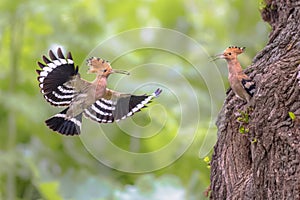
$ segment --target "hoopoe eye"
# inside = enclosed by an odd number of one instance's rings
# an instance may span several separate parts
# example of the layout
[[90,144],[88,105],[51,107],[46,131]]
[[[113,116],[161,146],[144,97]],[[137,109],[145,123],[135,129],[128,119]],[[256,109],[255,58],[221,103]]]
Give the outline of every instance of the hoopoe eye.
[[228,54],[229,55],[231,55],[230,51]]
[[107,69],[104,69],[103,71],[104,73],[107,72]]

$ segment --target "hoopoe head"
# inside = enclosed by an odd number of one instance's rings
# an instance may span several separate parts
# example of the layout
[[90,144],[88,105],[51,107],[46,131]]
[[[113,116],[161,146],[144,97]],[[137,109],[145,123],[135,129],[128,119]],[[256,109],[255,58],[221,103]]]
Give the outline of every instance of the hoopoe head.
[[231,47],[226,48],[223,53],[215,56],[215,59],[212,60],[221,59],[232,60],[236,59],[238,55],[244,52],[245,48],[246,47],[229,46]]
[[227,60],[229,60],[236,59],[238,55],[244,52],[245,48],[246,47],[229,46],[231,47],[226,48],[223,53],[221,57],[222,58],[223,58]]
[[100,58],[94,57],[90,57],[92,58],[87,59],[87,65],[89,66],[88,73],[96,73],[97,75],[101,75],[105,77],[108,77],[110,74],[115,73],[119,73],[129,75],[129,72],[128,72],[124,70],[116,70],[112,69],[112,68],[109,62],[104,60]]

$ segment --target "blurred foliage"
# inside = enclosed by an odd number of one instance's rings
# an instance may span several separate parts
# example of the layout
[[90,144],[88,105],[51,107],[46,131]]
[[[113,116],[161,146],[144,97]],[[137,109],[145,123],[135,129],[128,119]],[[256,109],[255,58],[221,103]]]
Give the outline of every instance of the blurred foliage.
[[[36,78],[37,61],[51,48],[61,46],[68,51],[72,51],[73,57],[78,64],[82,63],[90,51],[102,41],[127,30],[146,27],[160,27],[175,30],[188,36],[200,44],[211,55],[219,53],[229,45],[247,46],[247,52],[239,58],[243,66],[251,65],[251,60],[267,41],[268,26],[261,20],[259,10],[261,3],[255,1],[189,0],[146,0],[142,1],[120,0],[76,0],[72,1],[30,0],[1,0],[0,5],[0,80],[0,124],[1,128],[0,141],[0,198],[9,200],[18,199],[123,199],[204,199],[203,193],[209,185],[209,171],[208,162],[211,151],[200,155],[199,149],[207,144],[209,151],[216,140],[216,129],[212,128],[209,134],[205,131],[215,121],[208,118],[210,110],[205,105],[208,98],[207,89],[203,81],[194,77],[194,72],[184,60],[170,59],[162,52],[144,50],[130,53],[115,62],[116,66],[132,66],[153,61],[171,66],[183,75],[197,92],[197,97],[201,103],[201,120],[194,142],[176,162],[162,169],[146,174],[135,174],[114,170],[100,163],[87,151],[79,137],[65,137],[51,131],[44,124],[45,119],[58,111],[47,104],[40,93]],[[136,141],[112,125],[105,126],[111,133],[107,136],[114,143],[124,149],[139,152],[149,152],[162,147],[173,139],[179,126],[177,102],[173,98],[163,97],[161,103],[165,106],[164,111],[167,117],[162,132],[148,142],[144,140]],[[150,113],[146,111],[134,117],[133,121],[141,126],[146,126],[154,118],[155,124],[165,120],[154,116],[161,112],[154,109]],[[146,80],[151,82],[151,74],[146,73],[133,80],[119,91],[130,92]],[[219,67],[224,83],[228,88],[226,67]],[[117,48],[126,45],[126,40],[112,45]],[[215,103],[220,109],[224,99],[215,99]],[[180,80],[175,76],[170,78],[175,82]],[[151,162],[161,162],[158,160],[149,160],[147,164]],[[224,61],[219,61],[221,66],[225,65]],[[116,79],[110,78],[110,85]],[[185,136],[181,135],[181,140],[184,141]]]

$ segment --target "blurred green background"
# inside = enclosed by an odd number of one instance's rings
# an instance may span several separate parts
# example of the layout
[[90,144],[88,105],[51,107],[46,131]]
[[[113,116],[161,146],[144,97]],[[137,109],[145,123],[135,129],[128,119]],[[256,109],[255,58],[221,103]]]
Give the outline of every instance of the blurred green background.
[[[209,56],[222,52],[229,45],[247,46],[246,53],[239,57],[243,67],[249,65],[255,54],[262,49],[267,40],[269,26],[261,20],[259,9],[263,6],[260,1],[218,0],[146,0],[142,1],[124,0],[75,0],[71,1],[35,0],[1,0],[0,5],[0,106],[0,198],[9,200],[18,199],[119,199],[123,200],[164,199],[205,199],[203,193],[209,185],[209,163],[212,147],[216,140],[216,131],[213,127],[209,133],[205,130],[215,122],[211,120],[210,110],[206,108],[206,101],[210,98],[205,83],[194,76],[192,67],[182,59],[168,58],[169,55],[149,50],[143,50],[130,53],[113,63],[113,67],[126,69],[126,66],[135,66],[155,61],[176,69],[189,82],[197,96],[201,113],[201,122],[194,125],[197,129],[193,142],[180,158],[170,165],[148,173],[128,173],[108,167],[91,155],[79,137],[65,137],[49,130],[43,121],[60,110],[47,104],[40,93],[36,77],[37,61],[52,48],[61,46],[67,51],[71,51],[74,59],[80,66],[83,77],[87,67],[82,64],[91,50],[107,39],[128,30],[147,27],[159,27],[175,30],[191,38],[205,49],[207,56],[202,56],[203,63],[199,65],[205,68],[208,64]],[[138,140],[127,135],[113,124],[104,126],[111,133],[106,136],[116,145],[128,151],[141,152],[150,152],[162,147],[175,137],[179,122],[176,98],[167,97],[172,94],[167,90],[153,104],[154,115],[149,114],[146,109],[132,118],[135,123],[143,127],[152,122],[158,124],[161,120],[165,122],[160,133],[149,140]],[[151,74],[143,74],[142,72],[125,79],[131,81],[118,91],[132,92],[150,78]],[[218,60],[217,64],[226,88],[228,88],[226,63]],[[224,102],[224,93],[213,102],[218,110]],[[83,125],[88,129],[83,134],[99,130],[88,128],[96,124],[85,120]],[[164,106],[164,119],[158,118],[160,105]],[[115,48],[121,47],[127,42],[121,40],[113,44]],[[174,83],[179,82],[179,77],[170,75]],[[108,84],[112,87],[115,80],[112,76]],[[146,164],[161,162],[158,160],[149,160]],[[181,141],[185,138],[184,134],[177,136]],[[154,126],[143,130],[151,132]],[[135,93],[144,93],[142,88]],[[206,150],[201,152],[201,148],[206,145]],[[102,54],[97,56],[107,59]],[[94,76],[86,76],[91,80]],[[176,41],[180,47],[180,41]],[[152,88],[145,92],[151,92]],[[103,152],[108,151],[104,147]]]

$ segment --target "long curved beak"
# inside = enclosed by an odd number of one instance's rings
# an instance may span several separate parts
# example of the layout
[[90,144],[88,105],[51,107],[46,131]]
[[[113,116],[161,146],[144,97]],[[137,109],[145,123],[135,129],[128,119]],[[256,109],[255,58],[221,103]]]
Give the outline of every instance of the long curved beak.
[[128,71],[124,70],[122,70],[112,69],[111,73],[117,73],[121,74],[130,75],[130,73]]
[[216,55],[211,57],[210,63],[211,62],[212,62],[218,59],[220,59],[224,58],[223,54],[218,54]]

